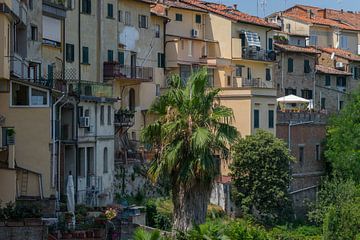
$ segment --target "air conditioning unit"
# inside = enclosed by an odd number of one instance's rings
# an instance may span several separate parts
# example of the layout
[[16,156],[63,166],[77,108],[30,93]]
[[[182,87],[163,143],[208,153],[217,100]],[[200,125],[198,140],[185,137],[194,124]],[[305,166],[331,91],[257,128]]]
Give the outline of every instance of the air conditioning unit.
[[80,121],[79,122],[80,128],[89,128],[90,126],[90,118],[88,117],[80,117]]
[[199,37],[199,31],[196,29],[192,29],[191,32],[191,36],[195,38]]
[[344,63],[342,62],[336,62],[336,68],[339,69],[343,69],[344,67]]

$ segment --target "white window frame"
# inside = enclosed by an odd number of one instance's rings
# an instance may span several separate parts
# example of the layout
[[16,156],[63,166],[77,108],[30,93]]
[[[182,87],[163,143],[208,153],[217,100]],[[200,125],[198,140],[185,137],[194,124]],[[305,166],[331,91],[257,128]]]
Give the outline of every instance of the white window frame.
[[[50,101],[49,91],[44,89],[28,85],[12,81],[11,80],[10,87],[10,95],[9,93],[10,100],[9,98],[10,107],[15,108],[46,108],[50,106],[50,104],[49,99]],[[13,105],[13,101],[12,94],[13,83],[15,83],[21,85],[27,86],[28,88],[29,94],[28,92],[29,100],[29,105]],[[36,105],[32,104],[31,97],[32,89],[35,89],[41,91],[46,92],[47,96],[47,104],[45,105]]]

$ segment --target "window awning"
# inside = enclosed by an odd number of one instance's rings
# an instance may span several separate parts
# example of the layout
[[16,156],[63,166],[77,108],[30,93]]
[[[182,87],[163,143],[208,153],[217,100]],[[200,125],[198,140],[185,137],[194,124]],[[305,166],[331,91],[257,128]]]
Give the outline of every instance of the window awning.
[[254,32],[245,31],[246,41],[247,39],[248,46],[252,46],[261,47],[260,39],[259,38],[258,33]]

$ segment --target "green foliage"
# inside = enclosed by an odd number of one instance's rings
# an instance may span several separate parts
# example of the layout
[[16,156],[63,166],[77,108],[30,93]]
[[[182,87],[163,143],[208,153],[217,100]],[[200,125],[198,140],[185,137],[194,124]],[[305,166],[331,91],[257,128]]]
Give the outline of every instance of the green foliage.
[[360,106],[360,88],[356,91],[352,92],[347,103],[338,115],[334,115],[331,120],[327,132],[327,148],[325,152],[325,156],[330,162],[335,175],[337,175],[346,179],[350,178],[360,184]]
[[323,226],[324,240],[336,240],[340,239],[345,240],[351,240],[356,239],[357,236],[360,236],[360,198],[356,198],[353,202],[346,202],[340,205],[341,206],[336,206],[332,205],[326,213]]
[[139,228],[134,232],[134,234],[132,240],[163,240],[165,239],[161,236],[160,231],[156,230],[151,232],[143,230],[145,229]]
[[318,240],[322,239],[321,234],[321,230],[319,227],[311,226],[302,226],[294,228],[295,227],[287,226],[278,226],[269,231],[269,233],[270,239],[277,240]]
[[162,211],[158,211],[158,208],[156,202],[160,203],[157,201],[149,200],[146,204],[146,218],[147,226],[153,227],[156,228],[167,231],[170,231],[172,227],[172,221],[171,212],[169,213],[165,213]]
[[40,218],[42,215],[40,206],[36,204],[21,203],[17,203],[17,204],[9,202],[10,203],[7,203],[5,207],[1,208],[0,209],[0,219],[1,221],[10,220],[20,220],[26,218]]
[[232,155],[233,161],[231,167],[231,174],[235,190],[233,195],[236,205],[240,207],[244,214],[251,214],[257,220],[267,224],[271,224],[285,217],[290,212],[290,203],[287,191],[291,177],[289,171],[289,163],[294,160],[283,141],[276,138],[270,133],[260,130],[254,135],[240,139],[233,147]]
[[356,185],[354,181],[350,180],[344,181],[336,178],[331,180],[324,180],[321,188],[317,194],[317,199],[316,203],[311,206],[312,211],[308,213],[309,220],[310,220],[318,224],[322,224],[326,214],[332,206],[341,206],[343,203],[352,202],[357,198],[360,197],[360,188]]

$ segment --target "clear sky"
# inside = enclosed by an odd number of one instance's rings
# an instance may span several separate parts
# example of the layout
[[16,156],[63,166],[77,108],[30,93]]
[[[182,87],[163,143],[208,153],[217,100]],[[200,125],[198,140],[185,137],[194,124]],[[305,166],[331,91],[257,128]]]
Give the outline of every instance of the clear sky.
[[[287,8],[296,4],[300,4],[317,6],[325,8],[329,8],[340,9],[355,11],[360,11],[360,0],[259,0],[259,16],[262,17],[264,16],[264,8],[261,7],[261,2],[266,2],[265,14],[266,16],[273,12],[285,9],[285,4]],[[230,5],[237,4],[238,6],[238,10],[248,13],[252,15],[257,15],[257,0],[207,0],[209,1],[226,4],[226,5]]]

